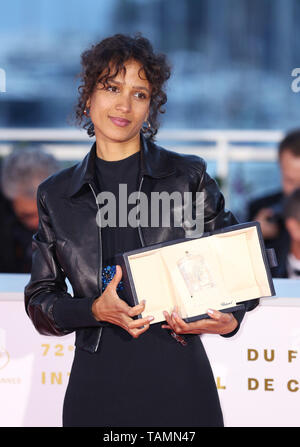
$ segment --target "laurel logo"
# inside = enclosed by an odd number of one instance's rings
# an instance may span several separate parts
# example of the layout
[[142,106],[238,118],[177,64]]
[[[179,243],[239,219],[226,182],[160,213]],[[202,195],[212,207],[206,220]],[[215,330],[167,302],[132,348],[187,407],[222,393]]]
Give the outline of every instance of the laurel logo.
[[0,347],[0,370],[4,368],[8,364],[10,359],[8,351],[6,350],[1,346]]

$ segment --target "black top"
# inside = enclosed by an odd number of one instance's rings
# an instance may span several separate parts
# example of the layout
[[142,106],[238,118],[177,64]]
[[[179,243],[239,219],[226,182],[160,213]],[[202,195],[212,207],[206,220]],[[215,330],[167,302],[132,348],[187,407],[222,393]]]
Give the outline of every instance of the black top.
[[[137,152],[124,159],[116,161],[107,161],[97,157],[96,160],[96,172],[98,185],[100,193],[107,192],[112,192],[116,200],[116,205],[109,208],[116,217],[116,226],[106,226],[101,228],[101,232],[103,252],[103,265],[115,265],[114,255],[118,253],[135,249],[141,247],[140,241],[137,228],[134,228],[128,224],[128,213],[137,205],[133,204],[128,204],[128,196],[133,192],[138,191],[138,177],[140,157],[140,152]],[[104,207],[107,211],[107,199],[100,208]],[[105,212],[103,217],[108,221],[108,212]],[[113,199],[109,202],[113,205]],[[127,189],[127,194],[125,195]]]

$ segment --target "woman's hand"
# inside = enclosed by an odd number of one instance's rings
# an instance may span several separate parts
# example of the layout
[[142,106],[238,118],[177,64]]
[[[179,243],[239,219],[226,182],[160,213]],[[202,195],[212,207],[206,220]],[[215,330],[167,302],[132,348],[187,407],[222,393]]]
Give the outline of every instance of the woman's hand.
[[116,291],[116,289],[122,277],[122,268],[117,264],[115,275],[107,286],[102,295],[95,300],[92,306],[92,311],[96,320],[99,321],[105,321],[120,326],[128,332],[135,338],[137,338],[150,327],[150,322],[155,318],[151,316],[139,319],[133,319],[133,317],[142,313],[145,309],[145,301],[131,308],[124,300],[120,299]]
[[235,330],[238,324],[232,313],[225,313],[210,309],[207,312],[211,318],[209,319],[204,319],[189,323],[187,323],[181,319],[178,312],[177,306],[170,316],[168,312],[164,311],[164,315],[168,324],[164,324],[160,327],[167,329],[172,329],[175,333],[180,334],[202,334],[206,333],[215,334],[226,334],[231,332]]

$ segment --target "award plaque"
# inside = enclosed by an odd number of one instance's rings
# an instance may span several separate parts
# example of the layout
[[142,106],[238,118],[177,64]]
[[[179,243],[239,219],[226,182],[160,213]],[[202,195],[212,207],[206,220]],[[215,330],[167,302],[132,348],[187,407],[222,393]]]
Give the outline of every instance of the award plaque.
[[124,285],[126,300],[132,307],[145,299],[146,305],[145,314],[154,316],[152,324],[164,321],[163,310],[170,312],[178,305],[180,316],[187,322],[207,317],[208,308],[229,312],[242,308],[244,301],[276,295],[269,266],[275,266],[274,253],[265,249],[259,222],[250,222],[245,224],[239,224],[209,233],[204,233],[201,237],[171,241],[161,243],[124,253],[117,258],[117,263],[121,266],[123,274],[122,280]]

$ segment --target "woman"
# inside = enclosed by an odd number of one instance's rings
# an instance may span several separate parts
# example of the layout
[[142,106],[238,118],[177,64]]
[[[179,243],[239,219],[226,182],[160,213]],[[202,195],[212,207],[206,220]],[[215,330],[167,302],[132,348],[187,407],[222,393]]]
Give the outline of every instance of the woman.
[[[206,173],[204,161],[200,157],[177,154],[157,146],[153,140],[158,127],[158,114],[166,100],[164,86],[171,73],[165,55],[155,54],[149,41],[139,34],[133,37],[118,34],[104,40],[85,52],[82,57],[83,72],[76,117],[96,140],[88,154],[83,161],[50,177],[40,185],[38,193],[39,229],[33,239],[33,265],[31,279],[25,290],[26,310],[40,334],[61,335],[76,331],[76,350],[64,403],[63,426],[182,426],[223,426],[223,419],[212,371],[198,334],[215,333],[230,336],[235,334],[245,311],[224,314],[210,309],[211,318],[187,324],[178,316],[178,309],[170,315],[166,312],[166,324],[150,324],[151,315],[141,319],[133,318],[148,309],[145,302],[133,307],[126,305],[122,289],[122,272],[120,266],[115,267],[115,254],[160,242],[185,237],[184,227],[134,227],[117,225],[100,228],[96,222],[96,215],[100,208],[97,198],[99,191],[109,191],[119,200],[119,184],[127,185],[127,192],[142,191],[149,196],[152,191],[203,191],[205,196],[204,211],[205,232],[236,223],[234,216],[224,209],[224,199],[216,184]],[[66,276],[72,285],[74,296],[67,293]]]

